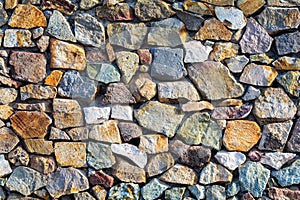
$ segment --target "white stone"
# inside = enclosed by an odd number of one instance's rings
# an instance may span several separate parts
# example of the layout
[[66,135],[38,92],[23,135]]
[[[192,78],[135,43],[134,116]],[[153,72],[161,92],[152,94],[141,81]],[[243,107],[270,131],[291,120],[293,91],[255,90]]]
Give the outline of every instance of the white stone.
[[185,55],[184,62],[186,63],[190,63],[203,62],[207,60],[209,55],[212,50],[212,47],[208,46],[204,46],[200,41],[191,41],[184,43]]
[[241,29],[246,26],[247,23],[242,11],[236,8],[232,7],[216,7],[215,9],[215,13],[218,19],[222,22],[224,22],[227,27],[234,30],[238,30]]
[[292,159],[297,155],[293,153],[286,153],[276,152],[272,152],[270,153],[265,153],[261,158],[260,163],[270,166],[275,169],[278,170],[286,163]]
[[219,151],[215,156],[219,163],[231,170],[234,170],[246,161],[246,157],[243,153],[237,152],[231,152],[223,151]]
[[85,116],[85,120],[87,124],[97,124],[102,123],[107,120],[109,119],[111,108],[109,107],[85,107],[83,109]]
[[116,105],[112,106],[112,109],[111,118],[121,120],[132,121],[133,119],[133,108],[131,106],[125,105]]
[[3,154],[0,154],[0,177],[6,176],[7,175],[11,173],[12,173],[12,169],[10,167],[9,163],[5,158]]

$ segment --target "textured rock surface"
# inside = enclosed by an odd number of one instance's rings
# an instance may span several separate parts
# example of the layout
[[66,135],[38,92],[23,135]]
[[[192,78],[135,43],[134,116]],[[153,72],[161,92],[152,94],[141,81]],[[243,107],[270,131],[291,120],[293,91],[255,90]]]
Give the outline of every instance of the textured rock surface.
[[114,165],[116,161],[114,156],[109,145],[104,144],[100,143],[93,142],[89,142],[87,146],[87,161],[88,165],[96,169],[108,168]]
[[279,184],[283,187],[290,186],[290,185],[299,184],[300,180],[299,174],[294,172],[298,171],[300,166],[299,159],[295,160],[290,166],[283,168],[277,171],[272,171],[272,176],[276,178]]
[[199,183],[206,185],[208,184],[217,183],[230,183],[232,180],[232,174],[224,167],[220,165],[218,165],[212,162],[211,162],[207,164],[202,170],[199,177]]
[[298,32],[292,32],[294,33],[289,33],[283,34],[279,36],[275,37],[275,43],[278,54],[279,55],[284,55],[290,53],[296,53],[300,51],[299,41],[300,35]]
[[95,125],[90,127],[89,132],[89,138],[94,140],[111,143],[121,143],[121,139],[118,127],[118,121],[116,120],[108,120],[99,125]]
[[242,11],[233,7],[229,8],[220,7],[216,7],[215,9],[215,13],[218,19],[222,22],[224,22],[227,27],[233,30],[235,30],[242,29],[245,25],[246,27],[246,20],[244,16]]
[[118,70],[114,65],[106,63],[91,63],[87,64],[87,71],[88,77],[94,80],[105,83],[106,84],[113,82],[117,82],[120,81],[120,74]]
[[160,180],[170,183],[176,183],[188,185],[194,185],[198,180],[198,176],[196,172],[192,169],[188,167],[178,164],[176,164],[166,172],[160,177]]
[[243,154],[239,152],[233,152],[219,151],[215,156],[219,163],[226,167],[230,170],[234,170],[246,161],[246,156]]
[[108,199],[110,200],[118,198],[123,199],[127,198],[132,199],[139,199],[140,195],[140,189],[138,184],[130,183],[121,183],[115,186],[110,189]]
[[238,8],[240,8],[246,16],[248,16],[254,13],[264,6],[266,2],[264,1],[266,0],[238,0],[237,3]]
[[297,155],[292,153],[287,153],[276,152],[272,153],[266,153],[261,157],[260,162],[263,164],[270,166],[275,169],[278,170],[286,163],[292,159]]
[[300,137],[300,121],[298,118],[293,129],[290,134],[290,138],[287,144],[287,149],[292,152],[300,152],[300,147],[299,143]]

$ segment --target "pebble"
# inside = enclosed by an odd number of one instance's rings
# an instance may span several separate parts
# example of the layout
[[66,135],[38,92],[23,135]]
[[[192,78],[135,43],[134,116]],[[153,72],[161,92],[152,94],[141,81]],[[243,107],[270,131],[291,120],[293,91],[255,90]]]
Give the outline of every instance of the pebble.
[[111,176],[105,173],[101,170],[100,170],[98,171],[97,171],[93,173],[89,176],[89,182],[93,185],[101,185],[106,188],[111,188],[113,186],[114,182],[114,178]]
[[49,155],[53,153],[53,142],[51,141],[46,140],[42,139],[26,139],[25,141],[24,139],[25,146],[27,150],[29,153],[33,153],[45,155]]
[[206,188],[206,192],[205,195],[207,199],[214,200],[225,200],[226,198],[226,194],[225,187],[218,185],[211,185],[213,186],[209,186]]
[[4,177],[12,173],[13,172],[8,161],[5,159],[4,154],[0,154],[0,177]]
[[97,124],[102,123],[107,120],[108,120],[110,115],[111,109],[110,107],[98,107],[95,106],[91,107],[84,107],[83,109],[85,117],[85,120],[87,124]]
[[28,99],[37,99],[42,100],[47,99],[51,99],[55,98],[57,93],[57,89],[55,87],[49,86],[36,85],[32,84],[28,84],[28,85],[20,87],[20,92],[21,100],[24,101]]
[[260,90],[252,86],[249,86],[246,91],[243,97],[241,98],[245,101],[249,101],[257,99],[261,94]]
[[235,170],[237,168],[246,161],[246,157],[243,153],[237,152],[230,152],[222,150],[222,151],[217,152],[217,155],[216,153],[215,157],[218,161],[221,164],[230,170]]
[[124,83],[110,83],[107,88],[102,101],[105,104],[131,104],[136,103],[136,101],[135,99]]
[[139,63],[139,58],[138,54],[130,52],[122,51],[117,53],[116,54],[116,61],[117,65],[120,70],[122,74],[122,81],[126,84],[128,84],[131,80],[132,78],[135,74],[139,67],[138,65]]
[[208,184],[217,183],[226,183],[226,184],[231,182],[233,176],[230,171],[229,171],[224,167],[220,165],[216,164],[212,162],[209,162],[202,170],[199,177],[199,183],[206,185]]
[[104,121],[102,124],[98,125],[91,126],[89,130],[89,139],[91,139],[103,142],[112,143],[122,143],[118,127],[118,121],[114,120],[107,120],[109,121]]
[[232,73],[241,73],[249,61],[249,60],[246,56],[242,55],[243,56],[237,56],[230,58],[224,60],[227,66]]
[[132,21],[134,18],[134,13],[132,8],[126,3],[117,3],[119,4],[108,6],[98,6],[96,9],[96,16],[101,19],[104,20],[113,21],[111,22],[120,21]]
[[53,157],[37,156],[35,155],[31,157],[30,162],[30,166],[31,168],[36,170],[46,175],[53,173],[57,168],[57,165],[55,159]]
[[128,122],[120,122],[119,121],[118,126],[122,139],[126,142],[130,141],[132,139],[140,137],[143,133],[142,128],[138,125],[134,123]]
[[285,187],[300,183],[300,177],[298,173],[297,172],[300,168],[300,163],[298,158],[297,160],[293,162],[290,166],[283,168],[277,171],[277,170],[272,171],[272,176],[276,178],[278,183],[283,187]]
[[108,200],[121,199],[127,199],[138,200],[140,197],[140,189],[138,184],[132,183],[121,183],[112,187],[109,191]]
[[245,17],[244,16],[242,11],[236,8],[232,7],[228,8],[220,7],[215,7],[215,13],[217,18],[222,22],[229,28],[233,30],[237,30],[242,29],[245,27],[247,22]]
[[289,71],[285,73],[278,76],[277,78],[277,82],[283,87],[286,92],[296,97],[298,97],[300,96],[300,92],[299,90],[300,86],[299,82],[300,74],[298,71]]
[[98,170],[100,169],[112,167],[116,162],[115,156],[113,154],[110,146],[102,143],[96,142],[89,142],[87,146],[87,164],[92,167]]
[[188,185],[194,185],[196,184],[198,180],[198,176],[196,172],[192,169],[183,165],[179,164],[175,164],[175,165],[168,170],[168,171],[161,175],[159,179],[164,182]]
[[300,59],[295,57],[284,56],[282,57],[281,57],[274,61],[272,64],[276,69],[277,70],[300,70]]
[[286,146],[288,151],[295,152],[300,152],[300,147],[299,143],[300,139],[300,121],[298,118],[297,120],[292,131],[290,133],[290,139],[289,139],[287,144]]
[[152,80],[151,76],[147,73],[140,73],[133,77],[133,78],[129,85],[129,88],[132,94],[135,98],[137,102],[144,102],[148,100],[151,100],[156,95],[157,91],[157,84]]
[[19,146],[16,148],[8,154],[8,158],[9,162],[13,164],[15,166],[21,166],[19,165],[27,166],[29,162],[30,158],[29,159],[29,154],[20,146]]
[[261,158],[260,161],[260,163],[267,165],[277,170],[280,170],[282,166],[291,160],[297,155],[293,153],[286,153],[276,152],[272,152],[270,153],[264,153]]
[[180,200],[182,199],[186,189],[185,187],[174,187],[165,191],[165,199]]
[[249,16],[253,14],[261,8],[266,4],[265,0],[238,0],[237,3],[237,7],[243,11],[244,15]]
[[9,104],[13,102],[17,99],[18,93],[16,89],[12,88],[7,88],[1,87],[0,90],[0,104],[4,104],[3,105]]
[[140,140],[139,147],[140,150],[145,152],[148,154],[154,154],[159,153],[168,152],[168,138],[162,135],[156,134],[152,134],[150,135],[146,135],[140,136]]
[[296,199],[300,198],[300,191],[298,190],[292,190],[285,188],[280,188],[272,187],[267,190],[268,192],[268,196],[273,199],[275,200],[286,199]]
[[156,178],[154,178],[141,189],[141,192],[143,199],[148,200],[150,200],[158,198],[162,195],[164,191],[170,187],[170,186]]
[[16,146],[19,142],[19,140],[18,138],[12,130],[6,127],[2,127],[0,130],[0,153],[8,153],[12,151]]
[[111,64],[102,62],[103,63],[88,63],[87,66],[86,70],[89,78],[103,83],[108,84],[114,82],[119,82],[121,78],[121,76],[117,67]]
[[192,40],[183,44],[184,45],[185,53],[184,62],[187,63],[192,63],[203,62],[207,60],[209,55],[212,50],[212,48],[208,46],[204,46],[201,42]]
[[8,20],[8,15],[4,8],[3,7],[3,3],[0,3],[0,27],[4,26],[7,22]]
[[163,173],[175,165],[175,161],[171,153],[158,153],[160,154],[155,154],[154,156],[150,158],[145,169],[147,174],[147,177],[152,177]]
[[300,51],[300,43],[298,42],[300,37],[300,33],[296,32],[292,32],[294,33],[286,33],[275,37],[275,44],[278,54],[279,55],[283,55],[291,53],[296,53]]
[[44,0],[41,6],[42,10],[46,10],[50,9],[57,10],[64,13],[64,14],[69,15],[73,14],[76,11],[77,7],[69,0],[58,0],[60,1],[54,0]]

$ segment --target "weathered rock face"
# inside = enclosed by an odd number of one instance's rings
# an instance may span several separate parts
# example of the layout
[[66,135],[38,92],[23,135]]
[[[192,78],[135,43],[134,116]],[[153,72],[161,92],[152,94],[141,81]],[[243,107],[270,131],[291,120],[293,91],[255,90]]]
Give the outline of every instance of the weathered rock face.
[[8,153],[19,143],[19,139],[18,138],[12,130],[6,127],[2,127],[0,130],[0,139],[1,137],[0,144],[0,153]]
[[300,180],[299,174],[295,173],[295,172],[299,170],[300,166],[300,163],[298,158],[297,160],[293,162],[290,166],[283,168],[277,171],[272,171],[272,176],[276,178],[279,184],[283,187],[290,186],[290,185],[299,184]]
[[160,177],[160,180],[170,183],[176,183],[188,185],[195,185],[198,180],[198,176],[194,170],[188,167],[178,164],[176,164],[166,172]]
[[114,120],[109,120],[104,122],[103,123],[103,124],[91,126],[89,132],[89,138],[92,139],[99,141],[111,143],[121,143],[121,138],[119,132],[118,126],[118,121]]
[[74,4],[70,3],[72,2],[68,0],[47,0],[43,1],[41,6],[43,10],[48,9],[52,9],[57,10],[64,13],[65,14],[69,15],[73,13],[77,8]]
[[300,59],[293,57],[284,56],[277,59],[277,60],[272,63],[275,66],[276,70],[299,70],[300,68]]
[[[238,0],[237,3],[237,7],[241,9],[243,11],[244,15],[248,16],[251,15],[257,11],[264,6],[266,2],[264,1],[266,0]],[[269,4],[269,1],[268,2]]]
[[299,143],[300,139],[300,121],[298,118],[293,129],[290,134],[291,135],[289,140],[287,144],[287,149],[292,152],[300,152],[300,147]]
[[98,18],[110,21],[130,21],[134,19],[133,9],[127,4],[125,3],[119,3],[119,4],[108,6],[100,6],[96,8],[96,14]]
[[89,142],[87,148],[87,161],[88,165],[96,169],[108,168],[114,165],[116,161],[114,156],[109,145],[104,144],[96,142]]
[[300,51],[300,45],[298,41],[299,41],[300,35],[298,32],[292,32],[294,33],[289,33],[283,34],[279,36],[275,37],[275,43],[278,54],[279,55],[283,55],[291,53],[296,53]]
[[218,165],[212,162],[211,161],[208,165],[203,168],[200,174],[199,181],[199,183],[207,185],[207,184],[218,183],[230,183],[232,180],[232,174],[224,167],[220,165]]

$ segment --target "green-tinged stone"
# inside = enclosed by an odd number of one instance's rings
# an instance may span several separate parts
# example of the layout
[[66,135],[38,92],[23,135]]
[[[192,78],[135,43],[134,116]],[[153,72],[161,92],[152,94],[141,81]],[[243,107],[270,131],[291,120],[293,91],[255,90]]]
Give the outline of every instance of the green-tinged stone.
[[269,64],[274,60],[267,55],[268,54],[263,53],[261,54],[250,55],[250,61],[253,62],[258,62],[264,64]]
[[116,161],[114,156],[109,145],[107,145],[100,143],[94,142],[90,142],[88,143],[87,152],[87,161],[88,165],[96,169],[108,168],[114,165]]
[[141,189],[141,193],[144,199],[145,200],[152,200],[157,198],[161,196],[164,191],[169,188],[169,186],[163,182],[156,178],[153,179]]
[[274,176],[277,180],[279,184],[283,187],[284,187],[300,183],[300,172],[299,174],[300,168],[300,159],[298,159],[291,165],[285,168],[281,169],[277,171],[272,171],[272,176]]
[[292,95],[296,97],[299,97],[300,95],[300,72],[298,71],[288,71],[288,72],[276,78],[278,82],[285,90],[287,92]]
[[226,200],[226,196],[225,187],[218,185],[211,185],[213,186],[208,186],[206,189],[206,199],[213,200]]
[[165,199],[172,200],[181,200],[183,197],[184,193],[186,189],[185,187],[176,187],[169,189],[165,191]]
[[210,120],[208,127],[204,134],[202,138],[201,144],[206,145],[204,146],[210,147],[217,150],[220,150],[222,145],[222,134],[223,132],[221,127],[214,121]]
[[189,186],[188,188],[191,193],[197,198],[195,199],[205,199],[205,187],[201,185],[197,184],[198,185]]
[[102,82],[106,84],[113,82],[119,82],[120,80],[120,74],[118,70],[114,65],[107,63],[89,63],[91,64],[87,64],[87,73],[89,77],[90,78],[97,81]]
[[124,199],[133,200],[139,200],[139,196],[140,190],[139,185],[134,183],[121,183],[117,185],[112,187],[109,192],[108,200],[120,200]]
[[239,193],[240,189],[240,184],[238,180],[233,180],[231,184],[227,186],[226,192],[226,196],[229,197],[231,197]]
[[232,175],[230,171],[229,171],[224,167],[211,162],[209,164],[204,167],[200,174],[199,181],[201,184],[205,184],[205,185],[213,183],[230,183],[232,180],[233,175]]
[[266,187],[268,180],[270,176],[270,170],[266,169],[264,166],[259,163],[250,161],[249,161],[244,165],[239,168],[239,179],[241,186],[241,190],[250,192],[254,197],[261,197]]

